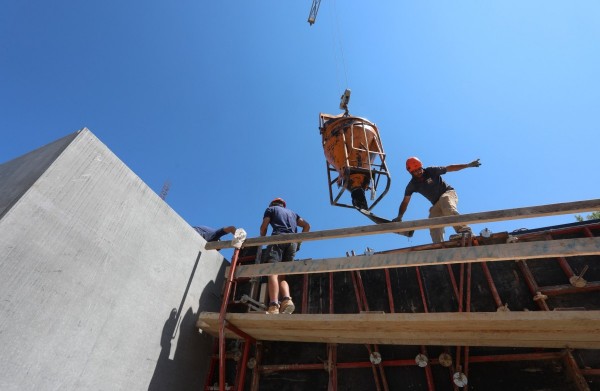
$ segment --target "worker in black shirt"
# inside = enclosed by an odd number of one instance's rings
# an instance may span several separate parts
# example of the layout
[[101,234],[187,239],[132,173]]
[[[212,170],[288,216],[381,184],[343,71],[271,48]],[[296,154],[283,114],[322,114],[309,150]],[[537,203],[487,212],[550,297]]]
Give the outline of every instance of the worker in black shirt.
[[[411,174],[412,178],[406,187],[404,197],[400,205],[398,215],[393,221],[397,222],[401,221],[410,201],[412,194],[416,192],[421,194],[431,202],[432,206],[430,209],[429,218],[445,216],[458,215],[459,213],[457,209],[458,197],[454,189],[443,180],[441,176],[449,172],[458,171],[470,167],[479,167],[481,164],[478,159],[466,164],[456,164],[445,166],[436,166],[423,168],[422,162],[417,157],[409,157],[406,162],[406,169]],[[431,238],[434,243],[438,243],[444,241],[444,227],[430,229]],[[453,227],[457,233],[466,233],[471,234],[471,228],[466,225],[457,225]]]

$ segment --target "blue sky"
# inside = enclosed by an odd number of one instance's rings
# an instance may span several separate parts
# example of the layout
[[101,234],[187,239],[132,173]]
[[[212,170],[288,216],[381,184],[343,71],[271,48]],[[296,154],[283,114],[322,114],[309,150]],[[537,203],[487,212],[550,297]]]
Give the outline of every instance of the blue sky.
[[[353,210],[329,205],[325,164],[318,127],[318,113],[339,114],[339,98],[346,87],[351,89],[350,113],[370,119],[378,125],[392,178],[391,190],[373,211],[383,217],[394,218],[409,177],[404,168],[405,158],[418,155],[425,165],[445,165],[481,159],[482,167],[447,174],[445,180],[458,190],[460,212],[469,213],[599,198],[598,147],[600,140],[600,3],[596,1],[458,1],[454,2],[323,0],[314,26],[306,22],[312,1],[102,1],[8,1],[0,3],[0,162],[5,162],[86,126],[158,194],[166,179],[172,182],[166,202],[191,225],[234,225],[245,228],[250,237],[258,236],[263,211],[273,197],[282,197],[317,230],[369,225],[370,221]],[[430,242],[428,231],[419,231],[411,240],[391,234],[306,243],[298,256],[316,258],[342,256],[351,249],[361,254],[368,245],[378,251]],[[476,232],[488,226],[494,232],[574,222],[572,214],[558,217],[473,225]],[[403,220],[426,219],[429,205],[423,197],[415,195]]]

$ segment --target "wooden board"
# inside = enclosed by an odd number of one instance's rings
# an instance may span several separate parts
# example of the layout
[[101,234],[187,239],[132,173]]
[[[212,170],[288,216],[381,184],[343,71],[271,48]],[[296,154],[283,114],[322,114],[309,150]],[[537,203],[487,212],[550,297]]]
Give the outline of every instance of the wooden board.
[[283,275],[317,273],[404,267],[421,266],[441,264],[464,263],[487,261],[519,260],[564,257],[580,255],[600,255],[600,237],[589,238],[564,239],[558,240],[502,244],[481,246],[438,249],[409,252],[392,253],[323,259],[304,260],[300,261],[271,264],[258,264],[238,266],[235,273],[235,277],[253,277],[274,274]]
[[[228,313],[225,320],[257,340],[334,343],[412,345],[459,346],[518,347],[600,349],[600,311],[525,311],[527,312],[459,313],[382,314],[378,313],[348,314],[314,314],[270,315],[259,313]],[[203,331],[218,337],[218,313],[202,312],[196,325]],[[235,333],[226,329],[226,338],[239,338]]]
[[[244,247],[248,247],[279,243],[286,243],[327,239],[388,233],[406,232],[413,230],[434,228],[477,223],[541,217],[546,216],[594,211],[600,209],[600,199],[589,200],[520,208],[500,210],[434,218],[402,222],[394,222],[383,224],[301,233],[250,238],[244,242]],[[231,241],[206,242],[205,249],[214,250],[234,247]]]

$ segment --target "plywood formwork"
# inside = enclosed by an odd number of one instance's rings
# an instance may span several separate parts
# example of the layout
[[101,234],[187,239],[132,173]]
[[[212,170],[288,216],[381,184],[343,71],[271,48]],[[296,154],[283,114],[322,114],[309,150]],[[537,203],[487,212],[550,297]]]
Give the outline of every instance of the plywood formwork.
[[[331,390],[396,389],[455,390],[454,374],[467,377],[477,390],[523,389],[592,390],[600,370],[600,294],[600,260],[598,249],[600,221],[528,232],[500,233],[495,235],[387,251],[374,254],[272,265],[244,264],[228,272],[232,282],[258,280],[269,274],[288,274],[298,314],[272,316],[246,311],[230,301],[225,314],[202,313],[197,326],[214,335],[222,334],[230,343],[228,350],[244,347],[244,356],[253,367],[251,376],[229,380],[240,389],[262,390],[319,388]],[[417,365],[418,354],[428,357],[429,365],[422,368]],[[598,208],[598,200],[592,200],[587,207]],[[447,368],[443,353],[452,358]],[[243,359],[236,367],[245,366]]]

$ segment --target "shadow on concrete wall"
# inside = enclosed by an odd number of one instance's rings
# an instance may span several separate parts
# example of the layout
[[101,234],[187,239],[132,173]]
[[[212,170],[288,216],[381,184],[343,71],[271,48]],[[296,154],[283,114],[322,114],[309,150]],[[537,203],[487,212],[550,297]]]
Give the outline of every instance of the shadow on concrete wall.
[[[195,313],[189,307],[181,319],[181,314],[190,286],[195,274],[201,254],[199,253],[181,302],[179,309],[173,308],[170,312],[164,325],[161,336],[161,350],[148,391],[197,390],[202,390],[210,361],[214,339],[208,335],[199,333],[195,323],[200,312],[204,311],[219,312],[221,299],[214,281],[210,281],[204,288],[199,299],[199,312]],[[170,357],[171,347],[177,333],[179,327],[179,335],[172,360]],[[223,265],[217,276],[223,276],[225,265]]]

